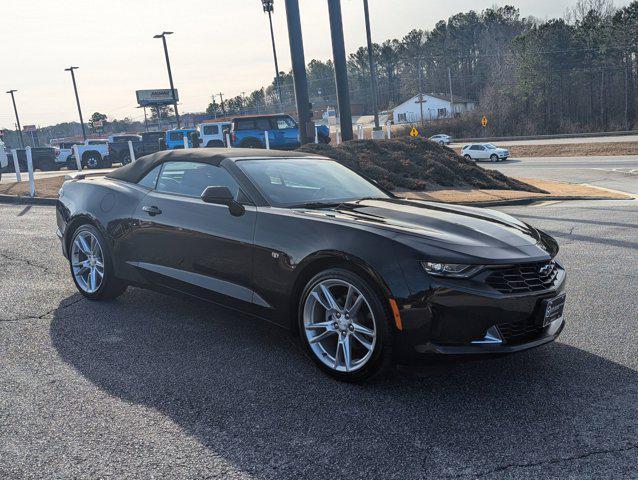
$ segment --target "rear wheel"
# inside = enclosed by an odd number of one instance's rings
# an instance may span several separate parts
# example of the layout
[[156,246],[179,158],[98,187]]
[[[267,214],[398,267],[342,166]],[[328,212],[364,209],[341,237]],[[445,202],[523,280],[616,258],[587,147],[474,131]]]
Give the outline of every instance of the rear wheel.
[[97,169],[100,165],[101,157],[96,153],[89,153],[83,157],[83,160],[87,167],[87,168],[92,169]]
[[211,148],[220,148],[224,147],[224,142],[223,142],[219,140],[212,140],[207,143],[206,147]]
[[74,233],[70,243],[69,258],[71,272],[75,285],[82,295],[92,300],[103,300],[115,298],[123,293],[127,287],[126,283],[116,278],[114,274],[113,265],[107,243],[99,230],[92,225],[86,224],[79,227]]
[[321,272],[309,281],[301,296],[298,317],[301,341],[307,353],[320,369],[339,380],[351,382],[358,382],[389,369],[392,364],[392,341],[390,324],[380,296],[363,278],[348,270],[335,268]]
[[121,164],[124,165],[131,163],[131,159],[130,154],[126,153],[128,154],[124,154],[121,159]]
[[464,157],[464,158],[468,160],[472,160],[472,158],[469,154],[465,154]]

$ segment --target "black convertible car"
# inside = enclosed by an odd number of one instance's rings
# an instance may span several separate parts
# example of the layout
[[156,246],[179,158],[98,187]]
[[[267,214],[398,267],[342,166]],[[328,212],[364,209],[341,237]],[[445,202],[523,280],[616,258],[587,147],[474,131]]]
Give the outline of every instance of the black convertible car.
[[63,184],[57,206],[58,233],[77,288],[87,298],[97,300],[117,297],[130,285],[182,293],[254,314],[296,332],[307,352],[321,369],[342,380],[359,381],[396,363],[410,362],[429,354],[470,354],[515,352],[554,340],[563,328],[565,270],[555,259],[559,246],[550,236],[505,214],[485,209],[401,199],[334,160],[306,154],[248,149],[191,149],[158,152],[118,169],[104,177],[85,177],[81,174]]

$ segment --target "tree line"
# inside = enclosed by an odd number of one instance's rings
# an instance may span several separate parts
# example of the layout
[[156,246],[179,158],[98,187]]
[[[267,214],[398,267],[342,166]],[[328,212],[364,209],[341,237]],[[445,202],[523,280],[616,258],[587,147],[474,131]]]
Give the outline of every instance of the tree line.
[[[615,8],[610,0],[579,0],[564,18],[541,20],[530,17],[523,18],[516,7],[506,6],[459,13],[437,23],[432,30],[415,29],[400,39],[389,39],[373,46],[380,109],[387,110],[418,93],[440,93],[478,100],[477,114],[447,122],[451,134],[470,136],[484,134],[476,116],[488,115],[490,135],[520,135],[632,129],[636,127],[636,88],[638,84],[638,0],[623,8]],[[278,97],[275,82],[249,93],[218,101],[215,96],[208,106],[207,113],[218,115],[294,110],[294,91],[291,73],[281,72],[282,99]],[[371,113],[371,91],[367,48],[363,45],[348,56],[348,69],[351,100],[363,113]],[[309,91],[312,104],[336,104],[333,62],[314,59],[307,64]]]

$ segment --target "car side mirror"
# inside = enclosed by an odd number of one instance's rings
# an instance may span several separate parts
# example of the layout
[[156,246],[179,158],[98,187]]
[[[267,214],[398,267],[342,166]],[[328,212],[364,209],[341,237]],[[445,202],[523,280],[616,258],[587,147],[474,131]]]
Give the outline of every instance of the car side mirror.
[[236,201],[228,187],[224,186],[209,186],[201,193],[201,198],[205,203],[227,205],[232,216],[241,216],[245,211],[245,207]]

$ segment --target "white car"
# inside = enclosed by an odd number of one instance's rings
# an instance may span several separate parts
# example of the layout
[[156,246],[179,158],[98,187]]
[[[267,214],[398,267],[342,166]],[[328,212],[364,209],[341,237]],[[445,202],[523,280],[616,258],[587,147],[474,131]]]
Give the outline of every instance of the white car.
[[462,148],[461,153],[465,158],[473,160],[488,160],[495,162],[502,160],[506,160],[509,156],[509,151],[503,148],[499,148],[492,144],[488,143],[482,143],[480,144],[472,144],[466,145]]
[[429,140],[439,144],[440,145],[448,145],[451,143],[452,139],[449,135],[443,134],[437,134],[432,136],[427,140]]
[[[83,143],[77,143],[76,147],[83,166],[90,169],[103,168],[109,168],[113,165],[109,158],[109,148],[107,139],[88,139]],[[67,157],[67,168],[72,169],[77,169],[76,162],[73,152],[71,155]]]
[[0,180],[1,178],[2,171],[8,167],[8,157],[5,151],[5,145],[1,139],[0,142]]
[[197,128],[201,144],[201,146],[208,147],[226,147],[225,132],[230,132],[231,128],[231,122],[217,122],[215,123],[205,123],[197,125]]

